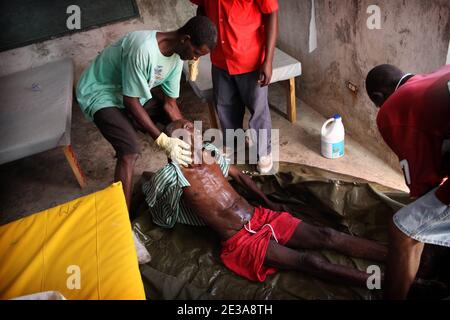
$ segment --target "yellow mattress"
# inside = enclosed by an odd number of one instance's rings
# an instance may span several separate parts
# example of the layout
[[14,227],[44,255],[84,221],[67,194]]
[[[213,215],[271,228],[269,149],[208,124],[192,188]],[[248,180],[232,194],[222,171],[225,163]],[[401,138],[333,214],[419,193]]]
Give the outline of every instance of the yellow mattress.
[[146,299],[137,261],[126,204],[121,184],[117,183],[104,190],[39,213],[0,227],[0,299],[9,299],[20,296],[47,291],[58,291],[68,299]]

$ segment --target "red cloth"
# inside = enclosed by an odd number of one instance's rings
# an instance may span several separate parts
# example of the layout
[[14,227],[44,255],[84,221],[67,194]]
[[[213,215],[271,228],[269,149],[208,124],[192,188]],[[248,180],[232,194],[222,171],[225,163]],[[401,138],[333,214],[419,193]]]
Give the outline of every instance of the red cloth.
[[381,134],[386,142],[397,155],[401,162],[410,191],[411,198],[419,198],[437,186],[441,185],[436,194],[443,203],[450,204],[450,180],[444,181],[449,175],[449,164],[444,162],[442,151],[443,144],[446,139],[450,139],[450,64],[429,75],[416,75],[410,79],[393,94],[382,106],[377,118],[377,123]]
[[274,240],[271,228],[265,225],[270,224],[280,245],[286,245],[292,237],[301,220],[294,217],[288,213],[279,213],[261,207],[255,209],[253,217],[247,227],[251,226],[251,230],[257,231],[257,234],[252,234],[244,228],[228,240],[222,243],[221,258],[226,267],[243,277],[256,282],[264,282],[267,276],[271,275],[277,272],[276,268],[271,268],[264,265],[266,254],[270,241]]
[[191,0],[191,2],[204,8],[206,16],[210,18],[217,27],[218,31],[218,39],[216,48],[211,53],[212,64],[221,69],[228,71],[229,74],[236,75],[255,71],[259,69],[265,58],[265,50],[266,36],[262,20],[263,14],[269,14],[278,10],[278,0]]

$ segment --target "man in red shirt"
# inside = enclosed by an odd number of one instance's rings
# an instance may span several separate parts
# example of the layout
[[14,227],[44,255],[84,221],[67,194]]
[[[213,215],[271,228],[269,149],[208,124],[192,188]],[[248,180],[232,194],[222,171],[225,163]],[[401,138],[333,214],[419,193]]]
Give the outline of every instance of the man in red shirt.
[[394,216],[393,223],[390,227],[390,244],[386,274],[386,287],[385,294],[387,299],[406,299],[411,285],[417,273],[425,244],[431,244],[450,247],[450,182],[449,178],[450,165],[450,64],[433,73],[425,75],[406,74],[394,66],[388,65],[380,65],[368,73],[366,86],[369,97],[380,109],[377,119],[378,128],[385,141],[398,156],[405,175],[406,182],[410,189],[410,195],[415,201],[401,210]]
[[268,102],[268,88],[272,75],[272,65],[278,30],[278,0],[190,0],[198,6],[198,14],[205,15],[211,19],[218,28],[218,39],[216,48],[211,53],[214,94],[215,103],[226,143],[234,143],[234,141],[227,141],[226,129],[238,130],[242,128],[245,111],[245,105],[251,111],[251,118],[249,124],[252,134],[250,138],[252,143],[258,146],[258,168],[261,173],[268,173],[272,170],[271,143],[271,132],[272,127],[271,118]]

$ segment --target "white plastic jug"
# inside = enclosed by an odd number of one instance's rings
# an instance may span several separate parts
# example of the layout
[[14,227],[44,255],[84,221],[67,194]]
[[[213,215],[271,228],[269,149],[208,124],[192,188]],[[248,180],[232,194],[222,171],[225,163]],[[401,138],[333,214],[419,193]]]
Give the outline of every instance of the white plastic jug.
[[326,121],[322,128],[321,135],[321,150],[323,156],[329,159],[337,159],[343,157],[345,154],[345,131],[341,116],[337,113],[333,118]]

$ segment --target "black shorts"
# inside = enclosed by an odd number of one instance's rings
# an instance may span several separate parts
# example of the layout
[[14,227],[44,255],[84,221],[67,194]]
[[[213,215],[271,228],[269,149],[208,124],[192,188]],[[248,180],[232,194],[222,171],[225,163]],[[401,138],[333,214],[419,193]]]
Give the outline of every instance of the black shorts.
[[[94,115],[94,122],[104,137],[113,147],[116,152],[116,156],[120,156],[141,153],[141,149],[137,131],[140,131],[145,133],[143,128],[138,124],[126,110],[116,107],[109,107],[97,111]],[[170,119],[164,111],[163,108],[163,102],[157,99],[151,99],[144,107],[154,123],[159,123],[166,125],[170,123]]]

